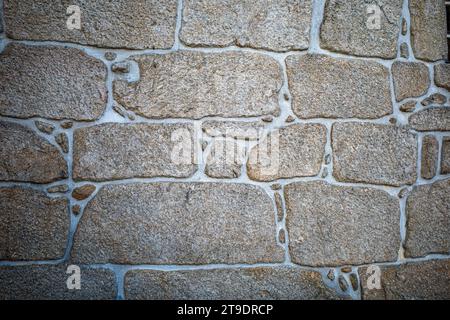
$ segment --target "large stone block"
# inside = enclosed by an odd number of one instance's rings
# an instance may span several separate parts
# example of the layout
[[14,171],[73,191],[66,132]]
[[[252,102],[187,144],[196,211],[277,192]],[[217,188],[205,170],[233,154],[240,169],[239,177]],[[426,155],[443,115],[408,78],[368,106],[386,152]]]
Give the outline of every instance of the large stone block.
[[422,63],[405,62],[397,61],[392,65],[392,72],[394,84],[394,88],[397,101],[401,101],[407,98],[419,97],[425,94],[430,86],[430,79],[428,67]]
[[434,107],[421,110],[413,114],[409,118],[409,123],[412,128],[418,131],[450,131],[450,105],[445,107]]

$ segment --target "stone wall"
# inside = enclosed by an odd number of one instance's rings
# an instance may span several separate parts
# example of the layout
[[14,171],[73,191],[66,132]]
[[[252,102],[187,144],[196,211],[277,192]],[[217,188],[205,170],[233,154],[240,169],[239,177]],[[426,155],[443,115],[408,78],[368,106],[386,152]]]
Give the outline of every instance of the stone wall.
[[[447,56],[445,4],[443,0],[130,0],[102,1],[3,0],[0,54],[0,299],[390,299],[450,299],[450,65],[445,63]],[[67,288],[68,265],[81,267],[81,290]],[[69,4],[80,7],[81,29],[67,27]],[[370,286],[373,267],[380,268],[381,287]],[[277,147],[269,153],[270,171],[263,162],[266,146]]]

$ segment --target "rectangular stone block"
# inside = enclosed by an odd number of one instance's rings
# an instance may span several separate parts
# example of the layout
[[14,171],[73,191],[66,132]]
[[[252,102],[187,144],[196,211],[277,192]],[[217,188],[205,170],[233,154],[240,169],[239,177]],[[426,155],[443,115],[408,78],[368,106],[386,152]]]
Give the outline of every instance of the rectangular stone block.
[[207,135],[213,137],[218,137],[231,138],[243,140],[256,140],[266,133],[264,130],[265,126],[263,122],[258,122],[254,121],[250,122],[236,121],[224,121],[211,120],[203,122],[202,127],[203,132]]
[[151,55],[137,56],[130,58],[138,63],[140,71],[140,80],[132,83],[118,80],[114,82],[114,96],[118,103],[144,117],[151,118],[189,118],[198,119],[209,116],[234,117],[249,117],[279,113],[278,96],[282,83],[280,66],[275,60],[265,55],[245,52],[205,53],[190,51],[183,51],[162,55]]
[[222,264],[283,262],[284,258],[284,249],[276,244],[276,233],[274,205],[267,193],[260,188],[253,185],[230,183],[159,183],[110,185],[102,188],[86,208],[75,235],[72,256],[74,263],[160,264]]
[[73,175],[75,180],[87,180],[100,181],[133,178],[164,177],[190,177],[196,169],[195,158],[194,133],[192,125],[186,124],[126,124],[108,123],[100,125],[78,129],[74,132],[74,152]]
[[[71,42],[100,47],[139,49],[170,49],[174,43],[177,9],[177,0],[117,0],[113,1],[103,0],[82,0],[68,1],[40,0],[38,6],[35,0],[4,0],[5,10],[6,33],[11,38],[21,40],[45,40]],[[80,20],[79,28],[73,24],[73,20],[78,12],[72,9],[73,4],[79,8]]]
[[409,118],[409,123],[412,128],[418,131],[450,131],[450,106],[444,107],[433,107],[421,110],[413,114]]
[[359,182],[385,185],[398,186],[405,184],[412,184],[416,181],[417,147],[416,135],[402,128],[391,125],[385,125],[351,122],[353,123],[337,123],[333,125],[332,134],[333,162],[333,175],[338,181],[347,182]]
[[442,63],[434,66],[434,72],[435,82],[437,86],[442,87],[450,91],[450,64],[446,63]]
[[234,45],[277,51],[300,50],[308,49],[309,43],[309,38],[312,13],[312,0],[262,0],[258,1],[246,0],[184,0],[183,19],[180,39],[189,46],[217,46],[222,47]]
[[260,267],[256,268],[221,269],[174,271],[134,270],[127,273],[125,277],[125,295],[127,299],[141,300],[145,299],[170,300],[185,300],[189,299],[204,300],[299,300],[312,299],[316,300],[329,299],[340,299],[336,292],[326,286],[323,282],[321,274],[316,271],[309,271],[295,267]]
[[441,161],[441,168],[440,170],[441,174],[449,174],[450,172],[450,137],[444,137],[442,141]]
[[318,267],[331,266],[356,265],[396,260],[400,246],[400,209],[398,200],[387,193],[378,189],[335,186],[324,182],[316,181],[315,182],[297,183],[288,184],[285,188],[285,200],[287,213],[286,224],[289,237],[289,248],[292,261],[298,264]]
[[422,140],[422,147],[421,170],[421,174],[422,178],[427,179],[432,179],[436,175],[437,169],[437,164],[439,153],[439,143],[435,137],[431,135],[426,135]]
[[0,300],[111,300],[116,298],[117,293],[115,275],[112,271],[105,269],[94,269],[87,267],[80,267],[80,289],[68,289],[67,282],[72,273],[66,274],[68,265],[28,265],[11,267],[5,266],[0,266]]
[[205,173],[212,178],[236,178],[241,176],[242,167],[245,161],[246,148],[245,145],[237,143],[235,140],[229,139],[216,139],[212,144],[211,148],[206,160]]

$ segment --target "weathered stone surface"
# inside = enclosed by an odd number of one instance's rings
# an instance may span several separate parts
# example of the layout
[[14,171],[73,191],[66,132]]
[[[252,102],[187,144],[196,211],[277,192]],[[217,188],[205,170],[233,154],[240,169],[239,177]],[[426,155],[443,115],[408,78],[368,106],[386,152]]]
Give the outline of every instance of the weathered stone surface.
[[[10,38],[24,40],[49,40],[71,42],[101,47],[141,49],[167,49],[172,47],[174,41],[177,7],[177,0],[118,0],[112,1],[102,0],[98,1],[80,0],[70,3],[66,1],[40,0],[37,7],[35,0],[5,0],[5,11],[6,33]],[[81,29],[70,29],[65,25],[71,15],[66,13],[68,8],[72,4],[78,5],[81,10]]]
[[106,79],[106,67],[101,61],[87,55],[78,49],[52,46],[41,47],[37,46],[28,46],[14,43],[8,45],[0,55],[0,115],[24,118],[28,118],[36,116],[53,119],[61,119],[68,118],[78,120],[94,120],[101,116],[104,110],[107,98]]
[[411,32],[411,42],[415,57],[415,58],[428,61],[435,61],[445,59],[447,59],[448,52],[447,43],[447,33],[445,0],[410,0],[409,5],[411,20],[411,24],[410,28]]
[[436,260],[432,261],[424,261],[391,266],[381,266],[381,289],[369,289],[367,286],[371,271],[366,267],[358,269],[362,286],[362,298],[366,300],[440,300],[446,300],[450,299],[450,260]]
[[244,156],[245,158],[246,149],[243,145],[238,143],[234,140],[228,139],[216,139],[212,145],[211,150],[207,158],[205,173],[209,176],[215,178],[236,178],[241,176],[242,167],[245,161]]
[[137,56],[133,58],[140,66],[140,78],[138,82],[130,83],[119,81],[114,81],[114,96],[118,103],[142,116],[150,118],[193,118],[197,119],[209,116],[236,117],[247,117],[279,113],[278,94],[282,84],[280,67],[276,61],[269,57],[260,54],[236,52],[216,53],[204,53],[187,51],[162,55],[153,55]]
[[408,59],[409,57],[409,48],[407,44],[408,43],[402,43],[400,47],[400,56],[403,58]]
[[255,1],[249,0],[186,0],[184,4],[182,29],[180,38],[185,44],[193,46],[218,46],[222,47],[234,45],[272,50],[276,51],[303,50],[308,48],[312,11],[312,0],[280,0],[276,1],[272,0]]
[[450,106],[444,107],[438,107],[430,108],[416,112],[409,117],[409,123],[414,130],[421,131],[450,131]]
[[442,141],[442,145],[441,164],[441,174],[449,174],[450,172],[450,137],[444,137]]
[[270,197],[261,189],[253,185],[221,183],[154,183],[150,184],[131,184],[106,186],[99,191],[94,199],[87,205],[75,235],[72,257],[75,262],[86,263],[157,264],[195,264],[280,262],[284,260],[284,251],[276,243],[276,235],[274,207]]
[[427,179],[432,179],[436,175],[437,169],[437,163],[439,152],[439,144],[436,138],[432,135],[428,135],[423,138],[422,143],[422,149],[421,170],[421,174],[422,178]]
[[418,257],[436,253],[441,253],[448,254],[450,250],[450,179],[439,181],[429,185],[416,186],[408,198],[406,206],[407,222],[407,227],[405,247],[405,256],[410,257]]
[[55,138],[55,142],[61,147],[61,149],[64,153],[68,153],[69,151],[69,142],[68,137],[66,133],[62,132],[62,133],[57,134]]
[[45,122],[39,121],[35,121],[35,125],[38,130],[42,132],[48,134],[50,134],[54,131],[55,127],[51,124]]
[[400,23],[403,0],[384,0],[376,2],[377,8],[381,14],[380,26],[372,25],[368,13],[371,2],[360,0],[328,0],[325,5],[324,20],[321,29],[321,47],[330,50],[353,55],[374,57],[391,58],[395,58],[397,53],[397,43],[400,30]]
[[58,198],[50,199],[42,192],[29,189],[17,188],[0,188],[0,260],[49,260],[62,258],[66,249],[70,223],[68,207],[68,201],[64,198]]
[[9,122],[0,121],[0,180],[5,181],[16,181],[25,182],[48,183],[57,180],[67,178],[67,165],[62,155],[55,146],[29,129],[21,125]]
[[86,267],[81,268],[81,290],[69,290],[67,287],[67,280],[70,275],[66,273],[68,266],[62,265],[27,265],[29,266],[0,267],[0,300],[96,300],[115,299],[117,294],[115,275],[113,271],[105,269],[93,269]]
[[161,299],[176,300],[193,299],[240,300],[245,299],[269,300],[322,299],[340,299],[333,290],[326,287],[319,272],[313,271],[308,271],[294,267],[259,267],[257,268],[219,269],[205,270],[171,271],[136,270],[130,271],[125,275],[125,295],[127,299]]
[[450,90],[450,64],[448,63],[442,63],[444,64],[439,64],[435,65],[434,69],[434,73],[435,83],[437,86],[442,87],[448,90]]
[[334,186],[324,182],[316,181],[317,182],[295,183],[290,184],[285,187],[285,197],[287,214],[286,223],[289,236],[289,248],[293,262],[303,265],[316,266],[329,266],[354,265],[385,261],[396,261],[400,243],[400,213],[398,200],[387,193],[377,189]]
[[416,180],[417,146],[416,135],[396,126],[364,123],[337,123],[333,125],[332,134],[333,162],[333,175],[337,180],[345,182],[358,182],[399,186],[406,184],[413,184]]
[[425,99],[421,101],[421,104],[424,106],[428,106],[438,104],[438,105],[442,105],[446,103],[447,101],[447,97],[439,93],[436,93],[431,95]]
[[403,112],[408,112],[406,113],[413,112],[415,110],[417,102],[415,101],[409,101],[407,102],[406,102],[400,106],[400,111]]
[[193,128],[190,124],[122,124],[108,123],[100,125],[75,130],[74,137],[74,162],[73,175],[75,180],[88,180],[99,181],[137,177],[154,177],[158,176],[181,177],[190,177],[196,169],[194,158]]
[[326,130],[325,126],[318,124],[297,124],[277,130],[271,133],[250,151],[247,167],[248,176],[253,180],[262,181],[272,181],[281,178],[288,178],[314,176],[319,174],[325,151],[326,137]]
[[424,64],[420,63],[407,62],[395,61],[392,66],[392,72],[394,84],[394,88],[395,94],[397,101],[401,101],[407,98],[419,97],[425,94],[430,86],[430,80],[428,67]]
[[377,118],[392,113],[392,106],[389,82],[389,69],[375,62],[356,60],[338,59],[322,55],[306,55],[304,56],[289,56],[286,60],[290,90],[293,100],[293,111],[300,118]]
[[69,191],[69,186],[66,184],[61,184],[63,185],[58,185],[48,188],[47,191],[49,193],[65,193]]
[[222,137],[239,139],[244,140],[255,140],[259,139],[261,135],[265,133],[264,131],[265,125],[261,122],[222,121],[211,120],[203,122],[202,128],[203,132],[209,136],[214,137]]
[[96,189],[97,188],[93,185],[87,184],[85,185],[84,185],[74,189],[72,192],[72,197],[77,200],[84,200],[88,198]]

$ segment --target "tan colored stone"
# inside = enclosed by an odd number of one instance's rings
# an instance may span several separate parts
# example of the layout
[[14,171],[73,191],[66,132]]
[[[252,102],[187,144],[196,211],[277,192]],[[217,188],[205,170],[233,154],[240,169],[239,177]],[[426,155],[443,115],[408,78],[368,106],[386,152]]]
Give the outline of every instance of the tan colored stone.
[[397,54],[397,46],[398,36],[400,32],[400,22],[402,11],[402,0],[380,0],[376,2],[377,8],[381,14],[380,26],[370,24],[369,5],[374,3],[361,0],[328,0],[325,5],[324,18],[321,30],[321,47],[329,50],[352,55],[373,57],[390,58],[395,58]]
[[279,113],[278,94],[282,84],[280,67],[277,62],[268,56],[246,52],[204,53],[189,51],[184,51],[162,55],[150,55],[138,56],[131,58],[139,64],[140,72],[140,81],[131,83],[120,81],[114,81],[114,98],[124,107],[142,116],[149,118],[191,118],[198,119],[208,116],[237,117],[248,117]]
[[[65,1],[40,0],[37,7],[35,0],[5,0],[5,11],[6,33],[10,38],[22,40],[48,40],[79,43],[99,47],[141,49],[170,49],[174,42],[177,8],[177,0],[116,0],[112,1],[104,0],[78,0],[72,3]],[[78,5],[81,10],[81,29],[69,29],[65,24],[71,16],[66,13],[69,5]]]
[[412,128],[418,131],[450,131],[450,106],[444,107],[434,107],[419,111],[413,114],[409,118],[409,123]]
[[65,184],[61,184],[63,185],[58,185],[48,188],[47,191],[49,193],[65,193],[69,191],[69,186]]
[[333,175],[338,181],[347,182],[358,182],[396,186],[400,186],[406,184],[412,184],[416,181],[417,147],[416,135],[404,129],[395,126],[353,122],[351,123],[337,123],[333,125],[332,134],[333,162]]
[[375,62],[358,60],[339,59],[322,55],[307,55],[301,56],[293,55],[286,59],[287,68],[290,90],[293,100],[293,111],[300,118],[360,118],[369,119],[378,118],[392,113],[392,106],[389,82],[389,69]]
[[246,147],[238,143],[234,140],[228,139],[216,139],[213,143],[206,162],[205,173],[209,176],[215,178],[237,178],[241,176],[242,167],[245,161]]
[[67,245],[70,223],[68,207],[68,201],[64,198],[49,198],[42,192],[29,189],[15,188],[0,188],[0,260],[55,260],[63,257]]
[[67,134],[63,132],[64,133],[60,133],[55,137],[55,141],[61,148],[61,149],[64,153],[68,153],[69,151],[69,142]]
[[395,61],[392,67],[392,72],[394,84],[394,88],[396,99],[397,101],[401,101],[407,98],[419,97],[425,94],[430,86],[430,80],[428,67],[424,64],[420,63]]
[[253,180],[262,181],[271,181],[282,178],[305,177],[318,175],[320,171],[325,151],[326,137],[326,130],[325,126],[318,124],[296,124],[277,130],[273,132],[250,151],[247,167],[248,176]]
[[428,61],[436,61],[448,58],[447,37],[446,12],[444,0],[409,0],[409,7],[411,19],[411,24],[410,28],[411,34],[411,42],[415,58]]
[[424,261],[388,266],[380,266],[381,270],[381,289],[368,289],[369,278],[373,272],[366,267],[358,269],[362,286],[362,299],[367,300],[446,300],[450,299],[450,260],[433,260],[431,261]]
[[442,87],[450,91],[450,63],[444,63],[442,64],[438,64],[434,66],[434,74],[435,82],[437,86]]
[[259,139],[261,135],[265,134],[264,130],[265,126],[262,122],[252,122],[230,121],[223,121],[211,120],[209,121],[205,121],[202,125],[203,132],[209,136],[214,137],[222,137],[239,139],[244,140],[255,140]]
[[421,104],[424,106],[437,105],[435,104],[441,105],[445,104],[447,101],[447,97],[439,93],[436,93],[431,95],[425,99],[421,101]]
[[129,271],[125,276],[125,295],[127,299],[158,299],[180,300],[192,299],[207,300],[211,299],[218,300],[245,300],[254,299],[258,300],[333,299],[340,299],[335,291],[325,286],[319,271],[309,271],[295,267],[258,267],[256,268],[220,269],[204,270],[168,271],[140,270]]
[[400,47],[400,56],[405,59],[408,59],[409,57],[409,48],[407,44],[408,43],[402,43]]
[[43,183],[47,183],[62,179],[67,178],[68,172],[67,165],[62,155],[55,146],[29,129],[16,123],[0,121],[0,181],[13,181]]
[[28,265],[24,266],[0,266],[0,300],[107,300],[115,299],[117,294],[115,274],[112,270],[84,267],[80,267],[81,281],[81,286],[80,290],[75,289],[69,290],[67,286],[67,281],[70,275],[66,273],[68,265]]
[[415,101],[408,101],[410,102],[406,102],[400,106],[400,111],[403,112],[410,113],[408,112],[413,112],[415,110],[417,102]]
[[38,130],[42,132],[48,134],[50,134],[54,131],[55,127],[51,124],[45,122],[39,121],[35,121],[35,125]]
[[159,176],[178,177],[190,177],[196,169],[194,158],[193,127],[188,124],[122,124],[109,123],[80,129],[74,132],[74,153],[73,176],[75,180],[87,180],[98,181],[122,179],[137,177],[155,177]]
[[450,179],[439,181],[429,185],[423,185],[415,187],[407,200],[406,208],[407,222],[407,227],[405,247],[405,256],[410,257],[419,257],[431,254],[438,253],[448,254],[450,250]]
[[422,143],[422,147],[421,170],[421,174],[422,178],[427,179],[432,179],[436,175],[437,169],[437,163],[439,152],[439,143],[435,137],[431,135],[428,135],[423,138]]
[[0,115],[22,118],[40,117],[54,119],[94,120],[100,117],[105,109],[107,97],[106,80],[107,71],[105,65],[99,60],[87,55],[79,49],[56,46],[30,46],[14,43],[10,43],[0,55]]
[[93,185],[87,184],[80,187],[76,188],[72,191],[72,197],[75,199],[80,201],[83,200],[87,199],[96,189],[97,188]]
[[72,257],[75,263],[161,264],[222,264],[280,262],[284,261],[284,250],[276,244],[276,233],[274,207],[270,197],[260,188],[252,185],[224,183],[152,183],[148,184],[134,184],[112,185],[103,187],[85,209],[74,238]]
[[233,45],[271,50],[275,51],[304,50],[308,48],[312,13],[312,0],[263,0],[259,1],[245,0],[186,0],[184,3],[182,28],[180,38],[184,43],[190,46],[216,46],[223,47]]
[[440,169],[441,174],[450,174],[450,137],[444,137],[442,141],[441,163],[441,171]]
[[289,238],[289,248],[292,261],[300,265],[317,266],[334,266],[367,264],[377,262],[396,261],[400,244],[400,210],[398,200],[387,193],[378,189],[335,186],[319,181],[289,184],[285,188],[285,196],[287,215],[286,225]]

